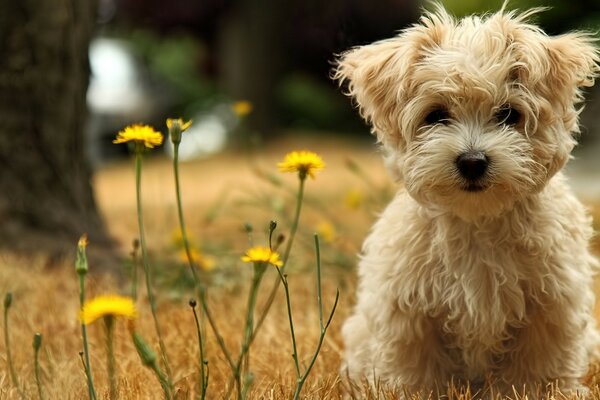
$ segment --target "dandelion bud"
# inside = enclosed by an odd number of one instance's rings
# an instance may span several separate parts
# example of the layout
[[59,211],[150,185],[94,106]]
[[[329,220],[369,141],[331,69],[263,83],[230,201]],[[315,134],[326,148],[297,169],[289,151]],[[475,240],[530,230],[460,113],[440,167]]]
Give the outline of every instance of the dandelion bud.
[[192,298],[192,299],[189,300],[189,306],[193,308],[195,308],[197,304],[196,300]]
[[247,233],[252,233],[253,231],[253,226],[249,223],[245,223],[244,226],[244,231]]
[[76,258],[75,265],[76,272],[80,275],[85,275],[88,271],[88,265],[86,253],[86,249],[88,242],[87,235],[83,234],[78,242],[78,246]]
[[273,220],[271,220],[270,223],[269,227],[269,231],[272,232],[275,230],[277,226],[277,222]]
[[279,246],[284,242],[286,238],[284,234],[280,234],[277,236],[276,243],[277,247]]
[[4,308],[7,309],[11,307],[12,303],[12,301],[13,297],[11,292],[7,292],[4,299]]
[[157,358],[156,354],[137,332],[133,332],[132,337],[135,347],[140,357],[143,364],[149,367],[153,366],[156,362],[156,358]]
[[176,119],[172,119],[168,118],[166,122],[169,131],[169,135],[171,139],[171,141],[175,146],[181,142],[182,133],[191,126],[192,121],[185,122],[180,118]]
[[33,339],[33,348],[37,353],[41,347],[42,341],[42,337],[41,333],[35,333]]

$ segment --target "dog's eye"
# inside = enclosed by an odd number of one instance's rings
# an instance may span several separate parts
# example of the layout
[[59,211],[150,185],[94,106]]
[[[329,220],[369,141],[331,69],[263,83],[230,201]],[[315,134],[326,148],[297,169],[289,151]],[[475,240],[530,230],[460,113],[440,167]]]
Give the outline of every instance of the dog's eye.
[[509,105],[504,105],[496,112],[495,117],[496,121],[501,124],[510,125],[510,126],[515,125],[519,123],[521,119],[521,115],[516,109]]
[[439,107],[429,112],[425,118],[425,123],[428,125],[432,125],[440,123],[443,124],[448,124],[450,117],[449,112],[445,108]]

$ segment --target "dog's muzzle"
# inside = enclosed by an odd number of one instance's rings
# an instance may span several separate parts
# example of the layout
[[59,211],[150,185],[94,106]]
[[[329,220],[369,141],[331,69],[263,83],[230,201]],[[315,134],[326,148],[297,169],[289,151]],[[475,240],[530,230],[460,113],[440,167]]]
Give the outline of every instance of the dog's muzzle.
[[455,164],[462,178],[464,178],[466,182],[464,189],[468,191],[480,191],[485,189],[485,187],[480,181],[485,175],[488,169],[489,164],[489,160],[483,151],[469,151],[459,155],[456,159]]

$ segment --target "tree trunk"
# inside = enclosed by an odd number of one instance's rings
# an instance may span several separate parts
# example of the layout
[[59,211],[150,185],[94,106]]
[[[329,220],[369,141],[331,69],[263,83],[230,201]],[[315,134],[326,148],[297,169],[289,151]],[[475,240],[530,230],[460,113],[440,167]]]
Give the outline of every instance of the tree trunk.
[[[224,89],[237,100],[246,100],[252,102],[253,110],[248,119],[249,126],[264,138],[277,134],[275,103],[275,91],[281,77],[283,58],[281,45],[282,41],[278,36],[282,34],[282,24],[291,23],[284,18],[284,3],[280,0],[240,0],[232,3],[232,9],[222,22],[218,46],[221,82]],[[238,145],[242,147],[248,144],[249,138],[237,137]]]
[[86,93],[89,77],[88,46],[94,29],[97,4],[92,0],[19,1],[11,0],[0,0],[0,149],[0,246],[25,250],[38,250],[61,254],[64,250],[74,248],[78,237],[87,232],[92,242],[105,245],[109,242],[96,208],[90,183],[91,173],[85,158],[82,132],[86,118]]

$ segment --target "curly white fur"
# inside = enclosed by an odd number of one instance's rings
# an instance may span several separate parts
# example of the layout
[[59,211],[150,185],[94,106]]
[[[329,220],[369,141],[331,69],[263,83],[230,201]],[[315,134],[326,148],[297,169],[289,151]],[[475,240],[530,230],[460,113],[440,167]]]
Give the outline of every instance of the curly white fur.
[[[359,266],[359,283],[356,308],[342,329],[346,349],[343,371],[353,380],[365,378],[427,391],[442,387],[454,378],[489,384],[506,391],[512,385],[537,385],[558,381],[563,389],[577,389],[600,342],[592,311],[595,300],[591,285],[597,264],[587,247],[592,233],[591,220],[581,203],[573,196],[560,171],[569,158],[579,129],[577,104],[582,100],[581,88],[592,85],[598,70],[598,53],[591,38],[582,32],[550,37],[526,20],[538,9],[522,14],[504,10],[488,16],[455,20],[439,5],[434,12],[426,13],[419,23],[386,40],[353,49],[341,55],[335,76],[346,87],[383,147],[387,165],[404,185],[373,228],[365,242]],[[474,191],[456,166],[458,156],[471,150],[483,153],[489,160],[489,166]],[[500,109],[515,109],[519,118],[511,123],[499,120]],[[442,110],[444,118],[433,122],[427,120],[432,110]]]

